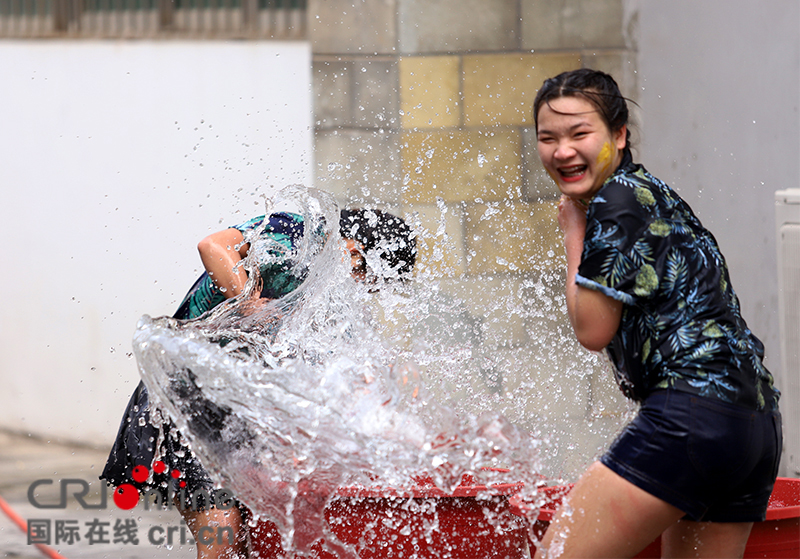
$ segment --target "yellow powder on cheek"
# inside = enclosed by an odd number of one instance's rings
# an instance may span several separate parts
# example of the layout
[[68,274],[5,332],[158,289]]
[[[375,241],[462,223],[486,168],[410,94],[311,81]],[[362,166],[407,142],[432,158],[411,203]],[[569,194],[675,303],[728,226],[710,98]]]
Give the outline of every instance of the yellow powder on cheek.
[[605,174],[608,170],[611,164],[612,158],[611,156],[612,152],[612,148],[610,142],[605,142],[599,154],[598,154],[596,162],[599,167],[600,165],[600,173]]

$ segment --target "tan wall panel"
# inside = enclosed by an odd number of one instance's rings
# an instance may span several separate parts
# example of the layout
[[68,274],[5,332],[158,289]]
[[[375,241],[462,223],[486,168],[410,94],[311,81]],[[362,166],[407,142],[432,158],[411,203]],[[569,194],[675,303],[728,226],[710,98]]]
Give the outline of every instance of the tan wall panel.
[[526,50],[534,49],[619,48],[626,48],[625,29],[626,23],[624,0],[521,0],[522,40],[522,48]]
[[520,136],[518,130],[458,130],[403,133],[401,143],[401,152],[405,202],[410,204],[423,203],[433,203],[438,196],[447,202],[473,201],[477,198],[486,201],[494,201],[521,196],[521,169]]
[[464,125],[470,126],[518,125],[523,126],[532,124],[531,110],[536,93],[545,79],[567,70],[581,68],[581,59],[578,52],[551,54],[521,54],[517,53],[463,56]]
[[401,122],[402,128],[437,128],[458,126],[461,121],[460,82],[460,58],[456,56],[431,56],[426,57],[405,57],[400,59],[399,68]]
[[541,272],[564,264],[555,256],[563,252],[562,237],[557,224],[557,202],[550,201],[536,204],[518,203],[513,205],[499,204],[492,205],[478,204],[470,206],[466,213],[465,228],[466,246],[471,258],[468,264],[468,272],[472,274]]

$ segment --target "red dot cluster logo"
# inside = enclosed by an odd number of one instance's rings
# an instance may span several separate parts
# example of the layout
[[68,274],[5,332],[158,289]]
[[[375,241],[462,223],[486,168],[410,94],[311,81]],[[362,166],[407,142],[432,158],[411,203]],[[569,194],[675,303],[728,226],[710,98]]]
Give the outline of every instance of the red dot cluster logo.
[[[139,502],[140,494],[138,489],[132,483],[124,483],[117,487],[113,495],[113,499],[115,503],[120,509],[127,510],[133,509]],[[136,465],[132,471],[131,476],[134,481],[140,484],[146,482],[150,475],[150,469],[143,465]],[[160,461],[154,461],[152,468],[153,474],[161,474],[165,473],[167,468],[164,462]],[[173,469],[169,475],[174,479],[180,479],[181,473],[178,469]],[[181,488],[186,487],[186,482],[182,480],[178,483]]]

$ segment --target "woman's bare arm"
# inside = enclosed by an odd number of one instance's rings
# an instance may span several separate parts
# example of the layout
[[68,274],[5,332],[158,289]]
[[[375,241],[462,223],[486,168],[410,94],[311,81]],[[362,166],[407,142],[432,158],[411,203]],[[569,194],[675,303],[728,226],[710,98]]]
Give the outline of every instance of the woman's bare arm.
[[586,208],[581,204],[563,195],[559,203],[558,220],[564,235],[567,264],[566,301],[569,317],[578,341],[589,350],[598,351],[606,347],[613,338],[619,326],[623,304],[597,291],[578,286],[575,279],[581,261],[586,224]]
[[234,267],[246,256],[249,249],[249,243],[237,248],[243,241],[243,235],[239,230],[232,228],[211,234],[198,243],[198,248],[204,267],[216,285],[222,292],[227,299],[240,294],[247,280],[247,275],[243,267],[239,266],[234,273]]

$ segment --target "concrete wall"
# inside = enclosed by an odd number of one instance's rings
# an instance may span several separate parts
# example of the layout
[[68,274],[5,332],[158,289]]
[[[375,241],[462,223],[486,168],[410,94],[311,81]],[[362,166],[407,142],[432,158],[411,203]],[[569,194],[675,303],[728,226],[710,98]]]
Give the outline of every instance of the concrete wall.
[[5,294],[0,321],[0,427],[57,439],[77,440],[108,448],[129,396],[139,377],[131,352],[131,336],[139,316],[171,314],[202,268],[195,247],[204,235],[264,212],[263,194],[290,183],[310,183],[312,153],[310,51],[306,43],[12,41],[0,43],[0,122],[3,200],[0,204],[1,259],[0,289]]
[[410,340],[436,332],[451,345],[465,344],[473,354],[460,379],[447,372],[447,355],[428,364],[426,371],[431,387],[443,383],[438,395],[455,402],[456,410],[474,413],[494,410],[549,439],[544,467],[549,475],[573,476],[584,468],[622,425],[628,409],[599,359],[577,346],[568,323],[563,302],[563,251],[555,217],[556,188],[541,168],[536,151],[530,106],[543,79],[565,70],[587,66],[614,72],[627,94],[635,98],[635,54],[629,46],[630,16],[622,0],[570,0],[545,2],[533,0],[310,0],[309,5],[309,38],[313,50],[315,106],[315,183],[335,193],[345,205],[377,205],[403,214],[420,232],[420,255],[417,272],[422,284],[438,286],[429,293],[432,326],[408,330]]
[[[777,190],[800,187],[800,4],[795,0],[772,0],[765,2],[703,0],[638,1],[638,61],[641,113],[641,159],[650,170],[676,188],[716,236],[727,259],[744,316],[751,328],[765,343],[768,367],[780,377],[781,371],[773,193]],[[787,436],[800,437],[798,426],[789,426]]]

